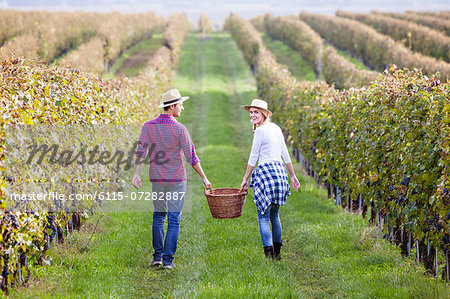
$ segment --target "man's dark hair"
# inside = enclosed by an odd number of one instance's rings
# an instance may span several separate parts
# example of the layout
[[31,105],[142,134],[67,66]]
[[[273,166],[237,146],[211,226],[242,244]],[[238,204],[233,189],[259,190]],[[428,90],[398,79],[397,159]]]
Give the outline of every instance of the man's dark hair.
[[179,103],[175,103],[177,104],[174,104],[164,107],[164,111],[168,111],[171,106],[175,106]]

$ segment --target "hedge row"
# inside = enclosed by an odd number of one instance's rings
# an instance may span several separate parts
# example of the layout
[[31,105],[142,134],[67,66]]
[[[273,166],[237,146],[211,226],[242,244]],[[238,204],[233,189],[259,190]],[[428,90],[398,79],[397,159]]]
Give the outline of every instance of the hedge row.
[[6,40],[7,40],[22,34],[27,31],[28,31],[34,26],[37,21],[41,21],[45,18],[43,13],[36,11],[26,11],[4,10],[0,10],[0,46],[4,44]]
[[266,15],[259,15],[255,17],[254,17],[251,19],[250,20],[251,23],[257,31],[261,32],[265,32],[266,31],[265,18]]
[[[105,42],[102,38],[98,37],[93,37],[87,42],[83,44],[75,50],[69,52],[58,64],[63,67],[73,67],[78,69],[84,72],[97,74],[101,74],[105,72],[107,63],[105,56]],[[28,54],[24,56],[29,57]],[[86,55],[87,52],[90,55]]]
[[[92,13],[78,12],[43,12],[29,12],[18,13],[10,12],[14,15],[24,14],[25,23],[18,27],[25,27],[16,33],[7,35],[12,39],[7,39],[2,48],[1,59],[9,58],[13,52],[19,55],[28,54],[28,58],[40,57],[49,63],[69,49],[75,48],[85,42],[94,35],[102,19],[100,15]],[[3,30],[10,31],[16,26],[16,22],[6,23]],[[11,11],[6,11],[5,16]]]
[[[128,48],[132,45],[140,41],[151,37],[156,30],[160,30],[163,25],[163,20],[152,13],[124,15],[118,13],[114,13],[107,16],[99,26],[95,37],[71,52],[61,60],[60,65],[65,66],[70,65],[86,72],[91,72],[99,74],[107,71],[112,63],[116,59]],[[91,53],[87,57],[86,53]]]
[[[163,25],[163,19],[150,12],[139,14],[122,14],[117,12],[108,14],[81,12],[30,12],[16,13],[19,15],[23,14],[30,17],[24,25],[18,27],[27,27],[20,31],[9,34],[12,29],[3,28],[9,38],[2,47],[0,55],[2,60],[14,53],[16,57],[34,58],[38,56],[49,63],[66,52],[74,49],[67,59],[66,63],[77,65],[85,65],[85,71],[100,70],[104,67],[108,68],[112,61],[131,45],[152,35],[155,30],[159,30]],[[91,55],[97,58],[102,56],[102,62],[89,56],[88,60],[94,64],[90,65],[80,54],[88,48],[93,51]],[[4,17],[4,21],[8,20],[9,14],[16,15],[13,11],[5,11],[0,17]],[[7,28],[14,28],[15,23],[7,24]],[[97,37],[87,45],[82,45],[94,37]],[[83,62],[76,61],[79,57]],[[102,40],[100,44],[97,39]],[[82,49],[77,49],[80,45]]]
[[142,123],[148,120],[149,116],[155,115],[158,112],[156,107],[162,93],[170,87],[173,69],[177,64],[181,47],[190,29],[190,24],[186,14],[175,14],[170,17],[166,28],[163,35],[164,45],[157,50],[145,67],[137,77],[131,78],[122,78],[118,80],[114,80],[114,85],[120,89],[119,98],[124,100],[119,100],[121,114],[120,119],[120,123]]
[[[406,251],[408,233],[412,233],[412,238],[419,242],[420,258],[428,269],[434,269],[434,247],[447,254],[449,249],[450,225],[450,176],[450,134],[450,85],[439,81],[437,76],[426,77],[419,71],[400,70],[393,66],[384,76],[367,87],[340,92],[323,83],[298,83],[260,44],[260,49],[254,58],[257,64],[256,72],[259,96],[269,101],[269,106],[274,111],[273,119],[278,122],[289,135],[293,145],[301,151],[324,183],[339,186],[343,190],[344,198],[354,201],[361,197],[373,211],[377,211],[386,221],[385,229],[397,243],[402,244],[402,250]],[[233,36],[241,50],[250,47],[241,44],[247,40],[238,34],[250,35],[244,29],[232,31]],[[431,264],[427,251],[428,240],[431,247]],[[239,24],[246,23],[240,18]]]
[[422,54],[442,59],[449,62],[450,56],[450,38],[441,32],[408,21],[395,19],[388,16],[337,11],[336,14],[337,16],[356,20],[366,24],[372,27],[382,34],[388,35],[394,39],[401,42],[408,48],[414,51],[421,52]]
[[[0,138],[1,177],[0,182],[0,226],[2,230],[0,246],[0,283],[2,290],[6,291],[10,284],[21,284],[29,278],[29,271],[19,269],[19,264],[27,269],[31,261],[41,263],[50,243],[59,237],[59,242],[63,237],[63,232],[67,232],[79,222],[79,214],[64,210],[56,212],[57,206],[51,207],[54,213],[44,205],[32,210],[20,205],[21,211],[5,209],[7,205],[11,206],[11,200],[6,197],[13,192],[20,192],[33,185],[68,194],[79,192],[92,194],[96,190],[101,191],[119,190],[124,182],[123,178],[128,172],[118,175],[116,167],[97,165],[90,167],[83,176],[82,168],[65,167],[61,172],[71,178],[78,177],[83,181],[66,181],[60,176],[54,182],[55,176],[45,164],[42,168],[43,176],[37,179],[31,176],[9,176],[7,189],[5,146],[18,141],[15,135],[6,140],[9,130],[24,127],[19,124],[28,124],[45,140],[45,129],[42,134],[37,124],[59,125],[96,124],[110,124],[106,127],[92,126],[92,130],[106,128],[105,134],[97,134],[102,145],[115,144],[116,146],[133,140],[134,131],[126,131],[129,126],[124,127],[120,140],[108,138],[108,133],[115,128],[114,124],[141,124],[156,114],[156,105],[162,91],[170,87],[173,69],[176,64],[180,47],[190,27],[186,15],[174,15],[166,30],[168,36],[172,37],[168,45],[160,48],[140,75],[133,79],[103,81],[95,76],[72,69],[51,66],[36,60],[8,59],[2,62],[0,69],[0,84],[5,87],[0,90],[0,108],[2,112]],[[84,141],[82,134],[72,134],[60,143],[82,141],[86,144],[99,144]],[[77,211],[94,207],[96,202],[75,207]],[[104,180],[112,175],[119,180]],[[23,167],[18,167],[16,171],[24,172]],[[16,158],[10,154],[7,161]],[[174,34],[173,30],[183,30]]]
[[322,73],[327,83],[333,84],[340,89],[348,89],[354,87],[361,87],[370,84],[374,80],[380,77],[380,73],[374,71],[358,69],[354,64],[338,54],[334,47],[330,46],[327,46],[322,55]]
[[[110,122],[116,110],[112,96],[113,88],[95,77],[61,68],[51,68],[46,64],[38,61],[15,59],[8,59],[3,62],[0,70],[1,76],[0,104],[2,115],[1,121],[0,152],[1,164],[0,225],[2,229],[2,241],[0,247],[0,264],[2,271],[1,284],[2,290],[6,291],[10,283],[23,283],[16,275],[20,273],[19,264],[41,263],[49,242],[55,240],[56,226],[64,230],[71,216],[64,212],[54,214],[49,212],[37,210],[35,206],[29,209],[19,206],[16,211],[8,209],[16,204],[8,197],[12,194],[22,194],[21,191],[34,187],[58,187],[49,180],[45,182],[35,182],[32,173],[20,177],[25,168],[21,166],[19,174],[14,173],[12,169],[5,164],[13,158],[8,155],[8,161],[5,156],[6,142],[16,141],[19,136],[6,135],[14,126],[42,124],[55,125],[62,124],[93,123],[104,124]],[[44,172],[41,179],[48,178],[49,173]],[[74,184],[82,190],[86,191],[81,184]],[[59,187],[64,188],[65,184],[59,183]]]
[[261,46],[263,43],[261,38],[257,30],[248,22],[244,20],[237,15],[233,13],[225,20],[224,29],[232,33],[235,40],[240,46],[242,51],[245,58],[252,68],[253,71],[256,64],[256,55],[259,51]]
[[450,20],[450,11],[430,12],[432,11],[406,11],[406,13],[415,14],[423,16],[429,16],[437,18],[441,18]]
[[336,87],[341,89],[361,86],[366,85],[377,78],[379,74],[375,72],[356,68],[355,65],[337,53],[335,49],[331,46],[325,46],[322,38],[307,25],[296,17],[281,17],[275,18],[270,15],[265,15],[266,32],[273,38],[279,39],[301,54],[300,55],[309,63],[311,67],[316,69],[316,73],[322,75],[326,82],[330,84],[334,83]]
[[283,17],[278,17],[276,18],[269,14],[264,17],[265,23],[265,30],[271,38],[280,40],[291,47],[293,49],[299,52],[300,54],[317,73],[319,60],[321,56],[324,45],[322,38],[305,23],[301,21],[298,17],[293,16]]
[[212,30],[212,25],[210,20],[207,14],[203,13],[202,12],[199,19],[197,28],[198,32],[205,34],[207,34],[211,32]]
[[407,20],[419,24],[423,25],[442,32],[449,36],[450,36],[450,20],[447,18],[438,17],[430,16],[426,16],[418,15],[414,13],[391,13],[385,12],[387,13],[376,11],[372,11],[371,14],[380,14],[388,16],[395,18]]
[[144,39],[150,38],[155,31],[163,27],[163,19],[151,12],[135,14],[123,14],[115,12],[107,15],[104,21],[100,25],[96,33],[96,35],[103,39],[106,43],[105,48],[105,54],[106,62],[109,64],[117,58],[128,48],[132,45]]
[[337,17],[301,12],[300,18],[307,23],[324,38],[340,49],[345,49],[351,52],[352,56],[362,58],[367,65],[381,71],[388,68],[389,65],[394,64],[400,67],[417,68],[421,68],[425,74],[432,74],[439,71],[443,80],[450,79],[450,64],[440,60],[413,52],[400,43],[385,35],[376,32],[373,28],[354,20]]

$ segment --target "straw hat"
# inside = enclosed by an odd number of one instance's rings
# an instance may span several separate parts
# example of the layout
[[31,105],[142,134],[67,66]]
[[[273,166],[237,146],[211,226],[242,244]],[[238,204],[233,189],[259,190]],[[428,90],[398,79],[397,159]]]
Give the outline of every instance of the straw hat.
[[251,104],[243,106],[248,112],[250,108],[256,108],[260,109],[264,111],[268,114],[269,117],[272,116],[272,112],[268,109],[268,104],[266,101],[258,99],[253,99]]
[[158,108],[162,108],[182,102],[190,98],[188,97],[182,97],[177,89],[173,89],[169,90],[163,94],[162,93],[161,99],[162,101]]

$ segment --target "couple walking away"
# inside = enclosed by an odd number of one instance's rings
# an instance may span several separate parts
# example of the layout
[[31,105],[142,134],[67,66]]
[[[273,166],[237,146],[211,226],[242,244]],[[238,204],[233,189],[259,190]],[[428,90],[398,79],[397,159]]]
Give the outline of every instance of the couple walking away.
[[[162,94],[162,102],[157,108],[164,108],[163,113],[143,125],[140,137],[132,184],[138,189],[142,187],[141,179],[139,174],[142,163],[137,161],[143,161],[147,155],[155,155],[150,157],[149,178],[152,184],[152,193],[157,192],[159,199],[161,193],[165,200],[153,200],[154,207],[152,229],[153,245],[154,251],[151,266],[161,266],[165,269],[172,269],[176,267],[173,261],[176,250],[187,178],[183,160],[183,153],[190,164],[203,180],[205,188],[211,189],[211,185],[202,168],[190,135],[186,128],[176,120],[184,109],[183,104],[189,97],[182,97],[177,89],[172,89]],[[251,186],[254,190],[254,201],[256,205],[259,225],[265,256],[272,259],[280,259],[280,249],[282,245],[282,231],[279,213],[280,206],[284,205],[290,193],[287,173],[283,163],[283,159],[289,174],[293,188],[298,191],[300,184],[295,175],[281,129],[269,120],[273,113],[268,108],[267,102],[255,98],[251,104],[244,107],[250,114],[254,135],[252,148],[246,171],[240,188],[246,190]],[[166,216],[168,220],[167,232],[163,231]],[[269,228],[272,223],[272,232]],[[259,166],[255,169],[257,161]],[[250,184],[248,181],[251,175]]]

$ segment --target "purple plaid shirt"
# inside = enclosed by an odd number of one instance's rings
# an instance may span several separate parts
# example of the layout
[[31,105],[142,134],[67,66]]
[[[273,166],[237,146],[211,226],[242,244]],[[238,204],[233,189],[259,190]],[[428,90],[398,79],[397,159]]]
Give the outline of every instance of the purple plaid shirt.
[[187,179],[183,158],[183,153],[187,160],[192,166],[196,164],[200,161],[195,152],[195,148],[188,131],[185,126],[176,121],[174,117],[167,114],[160,114],[158,117],[147,122],[143,126],[140,137],[136,156],[141,158],[150,160],[149,174],[150,181],[155,185],[171,185],[179,183]]

